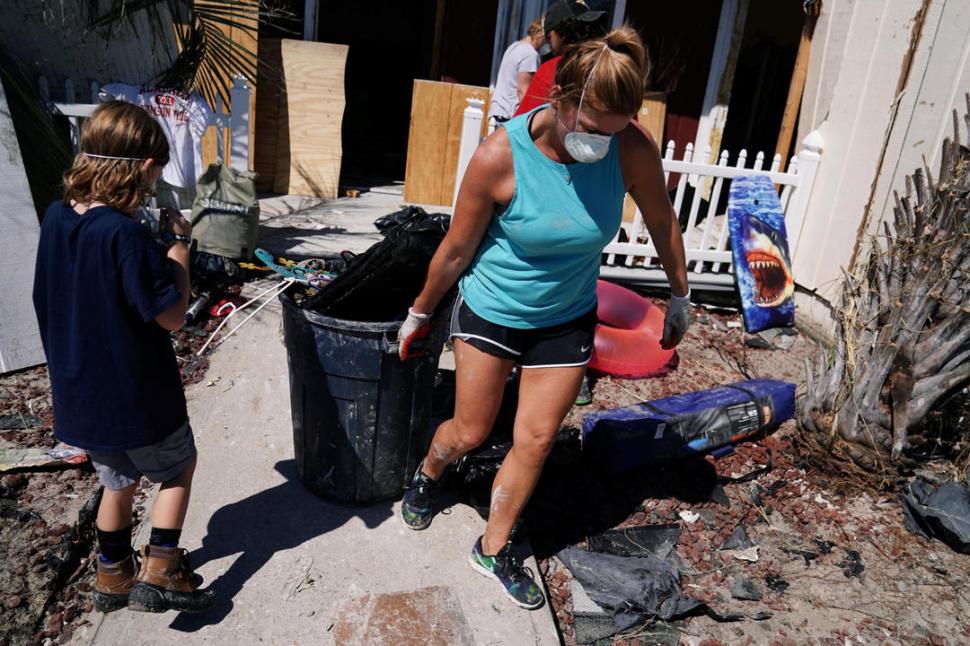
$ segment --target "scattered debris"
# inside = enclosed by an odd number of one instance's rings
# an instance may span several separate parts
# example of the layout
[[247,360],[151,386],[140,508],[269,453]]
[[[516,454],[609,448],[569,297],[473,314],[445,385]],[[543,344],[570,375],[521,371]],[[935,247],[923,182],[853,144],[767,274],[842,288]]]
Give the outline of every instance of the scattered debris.
[[702,603],[681,593],[679,585],[680,576],[678,570],[665,561],[652,556],[642,557],[625,557],[608,554],[591,553],[570,546],[556,555],[582,585],[592,600],[612,614],[617,630],[627,630],[652,617],[668,619],[684,615],[700,607]]
[[750,347],[761,349],[773,350],[774,348],[772,341],[778,335],[778,331],[775,327],[746,336],[745,340],[745,344]]
[[44,425],[44,421],[40,418],[32,416],[8,415],[0,416],[0,430],[26,430],[40,427]]
[[780,594],[784,594],[790,586],[789,582],[776,575],[768,574],[765,579],[767,587],[773,592]]
[[755,545],[748,548],[742,549],[724,550],[725,554],[733,557],[739,560],[751,562],[753,563],[759,561],[759,546]]
[[731,589],[731,596],[736,599],[740,600],[757,601],[762,600],[763,594],[756,584],[748,578],[743,576],[736,576]]
[[967,484],[948,482],[936,488],[923,477],[919,477],[906,485],[900,497],[906,527],[909,531],[929,539],[939,539],[959,553],[970,554],[970,491]]
[[743,525],[738,525],[727,539],[721,544],[720,550],[744,550],[752,547],[753,544],[749,537],[745,528]]
[[693,524],[700,518],[700,514],[689,510],[684,510],[679,512],[679,517],[685,522],[689,524]]
[[853,577],[860,578],[865,569],[861,557],[858,551],[850,549],[845,549],[845,557],[836,565],[842,568],[844,575],[848,578]]
[[58,443],[55,447],[47,449],[41,448],[6,448],[0,449],[0,473],[14,470],[44,467],[49,468],[65,466],[74,466],[86,462],[88,458],[86,450]]

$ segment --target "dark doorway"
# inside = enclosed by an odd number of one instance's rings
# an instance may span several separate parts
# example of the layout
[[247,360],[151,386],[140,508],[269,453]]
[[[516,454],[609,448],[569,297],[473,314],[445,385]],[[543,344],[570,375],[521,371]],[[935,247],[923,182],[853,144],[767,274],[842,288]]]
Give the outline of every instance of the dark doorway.
[[443,13],[440,50],[437,73],[432,80],[442,80],[476,86],[487,87],[489,83],[498,7],[498,0],[460,0],[443,3]]
[[342,130],[343,151],[340,182],[344,185],[363,186],[387,183],[404,178],[413,79],[429,77],[435,30],[436,0],[371,0],[367,2],[320,0],[317,25],[317,41],[349,45],[345,77],[346,102]]
[[[800,2],[779,2],[775,0],[750,0],[749,8],[737,64],[722,141],[722,149],[728,150],[733,158],[743,148],[747,150],[751,159],[760,150],[766,154],[765,168],[769,167],[774,153],[784,112],[802,30],[806,18]],[[791,154],[791,148],[782,155],[786,160]],[[787,168],[787,160],[781,166]],[[797,142],[792,140],[792,149]]]
[[628,2],[625,19],[637,29],[647,46],[651,58],[652,70],[647,89],[667,92],[666,124],[661,147],[671,138],[676,142],[675,157],[680,158],[687,143],[694,141],[705,93],[713,48],[716,38],[720,13],[720,3],[707,0],[681,0],[677,2]]

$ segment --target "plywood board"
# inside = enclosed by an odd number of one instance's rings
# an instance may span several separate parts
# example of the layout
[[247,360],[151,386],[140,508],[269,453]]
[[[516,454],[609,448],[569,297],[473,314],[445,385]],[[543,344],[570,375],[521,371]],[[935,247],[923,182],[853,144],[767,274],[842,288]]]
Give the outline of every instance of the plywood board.
[[[489,97],[488,88],[458,84],[419,80],[414,80],[404,196],[407,202],[435,205],[451,205],[456,174],[464,109],[468,98],[478,98],[486,101],[482,114],[487,114]],[[481,136],[487,134],[487,119],[483,119]]]
[[0,374],[45,362],[45,358],[32,301],[32,291],[36,255],[39,238],[39,227],[37,215],[32,199],[18,143],[3,89],[0,84],[0,202],[4,204],[3,232],[0,236]]
[[405,180],[404,199],[408,202],[440,205],[449,121],[448,115],[451,105],[451,84],[415,79],[413,86]]
[[288,125],[289,167],[289,181],[284,192],[288,194],[321,197],[329,200],[337,197],[342,151],[341,135],[343,114],[345,105],[344,80],[348,46],[283,39],[281,48],[286,90],[286,108]]

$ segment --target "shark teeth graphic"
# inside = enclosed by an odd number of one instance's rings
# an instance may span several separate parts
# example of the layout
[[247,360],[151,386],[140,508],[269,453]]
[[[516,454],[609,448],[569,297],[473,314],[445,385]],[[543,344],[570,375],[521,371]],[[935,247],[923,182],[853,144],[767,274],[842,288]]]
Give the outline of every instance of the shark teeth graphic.
[[767,308],[779,306],[792,295],[794,286],[793,279],[784,256],[773,242],[766,236],[752,231],[750,237],[755,244],[749,246],[746,258],[754,284],[753,300],[757,306]]

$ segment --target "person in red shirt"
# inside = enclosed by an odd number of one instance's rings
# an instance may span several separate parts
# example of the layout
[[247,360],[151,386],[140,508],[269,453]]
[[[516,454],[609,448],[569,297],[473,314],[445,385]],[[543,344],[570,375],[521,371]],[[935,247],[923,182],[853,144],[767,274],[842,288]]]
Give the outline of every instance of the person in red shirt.
[[607,14],[602,11],[590,11],[583,1],[563,0],[551,6],[544,18],[543,24],[547,40],[556,55],[541,65],[533,76],[530,84],[514,116],[522,114],[548,102],[549,93],[554,81],[556,70],[565,48],[570,45],[579,43],[589,39],[603,36],[606,30],[605,21],[601,19]]

